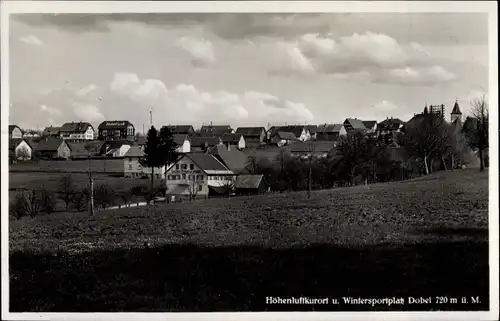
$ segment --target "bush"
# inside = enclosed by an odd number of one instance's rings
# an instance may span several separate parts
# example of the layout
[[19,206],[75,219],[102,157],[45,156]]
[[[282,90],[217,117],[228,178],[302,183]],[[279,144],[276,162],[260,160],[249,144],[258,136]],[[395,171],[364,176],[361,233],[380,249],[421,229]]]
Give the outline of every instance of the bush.
[[95,187],[94,192],[94,202],[97,207],[101,206],[104,209],[110,206],[113,202],[116,194],[114,190],[107,184],[100,184]]
[[80,191],[75,191],[75,192],[72,196],[72,197],[71,201],[75,209],[79,212],[83,211],[85,208],[88,201],[88,199],[89,193],[87,188],[84,189]]
[[40,200],[41,210],[47,214],[50,214],[54,212],[56,208],[56,200],[54,194],[44,188],[40,191]]
[[26,205],[26,201],[27,203],[25,196],[22,194],[17,194],[14,198],[10,203],[9,207],[9,211],[10,215],[18,220],[27,214]]
[[26,198],[25,196],[26,202],[26,214],[33,218],[39,214],[40,213],[41,205],[41,201],[40,197],[37,192],[34,189]]

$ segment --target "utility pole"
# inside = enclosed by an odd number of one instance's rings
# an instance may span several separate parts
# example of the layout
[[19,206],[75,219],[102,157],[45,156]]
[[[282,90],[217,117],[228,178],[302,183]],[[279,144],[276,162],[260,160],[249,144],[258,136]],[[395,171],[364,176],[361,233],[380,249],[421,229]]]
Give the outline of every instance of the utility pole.
[[94,190],[92,174],[91,163],[91,154],[90,147],[88,147],[89,170],[89,194],[90,192],[89,199],[89,204],[90,216],[94,216]]
[[310,153],[309,158],[309,162],[308,181],[308,198],[309,200],[311,196],[312,184],[312,161],[314,153],[314,144],[311,142],[309,142],[309,148],[308,148]]

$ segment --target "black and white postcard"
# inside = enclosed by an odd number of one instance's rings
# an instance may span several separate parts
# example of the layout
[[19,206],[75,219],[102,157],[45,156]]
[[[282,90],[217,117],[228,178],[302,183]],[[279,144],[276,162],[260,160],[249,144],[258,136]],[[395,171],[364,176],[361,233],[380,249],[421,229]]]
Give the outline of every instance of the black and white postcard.
[[395,319],[493,320],[498,318],[498,34],[496,2],[391,2],[233,1],[167,2],[3,1],[1,14],[2,316],[5,320],[204,319]]

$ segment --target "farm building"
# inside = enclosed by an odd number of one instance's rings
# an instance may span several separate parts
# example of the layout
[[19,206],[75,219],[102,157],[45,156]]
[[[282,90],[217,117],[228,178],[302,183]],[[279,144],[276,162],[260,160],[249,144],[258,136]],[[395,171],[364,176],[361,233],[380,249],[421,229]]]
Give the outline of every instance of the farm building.
[[195,134],[195,131],[192,125],[169,125],[167,126],[174,135],[188,135],[190,136]]
[[191,152],[191,142],[190,137],[186,134],[176,134],[173,136],[174,140],[174,141],[177,145],[176,151],[179,153],[187,153]]
[[72,122],[63,124],[59,130],[59,134],[63,139],[82,140],[94,140],[94,128],[90,123],[86,122]]
[[362,121],[356,118],[347,118],[344,122],[343,124],[347,132],[359,131],[366,132],[367,129]]
[[18,139],[23,137],[23,131],[16,125],[9,125],[9,138]]
[[289,132],[284,132],[280,131],[272,138],[271,143],[276,145],[280,147],[290,144],[294,142],[300,141],[293,133]]
[[[316,125],[307,125],[305,126],[306,134],[308,131],[309,135],[309,139],[314,140],[318,137],[317,136],[318,126]],[[308,140],[307,138],[306,140]]]
[[318,127],[316,139],[318,141],[336,141],[342,136],[347,135],[347,132],[343,124],[325,124],[318,126]]
[[257,148],[261,146],[265,142],[266,138],[266,131],[264,127],[238,127],[235,133],[238,134],[242,134],[244,138],[246,147],[249,148]]
[[236,134],[227,134],[220,136],[220,138],[225,146],[229,148],[234,148],[243,149],[246,147],[246,143],[243,135],[235,133]]
[[135,135],[135,128],[133,124],[128,121],[124,120],[117,120],[113,121],[105,121],[101,123],[98,127],[98,140],[112,141],[117,140],[119,141],[124,140],[133,140]]
[[212,195],[214,193],[220,193],[225,186],[229,186],[235,179],[233,172],[229,169],[213,155],[200,153],[188,153],[181,156],[167,171],[167,188],[166,193],[167,197],[189,198]]
[[211,136],[220,136],[225,134],[229,134],[233,133],[233,130],[230,125],[205,125],[201,127],[200,132],[200,136],[206,136],[204,137]]
[[268,141],[274,142],[273,141],[275,140],[275,136],[279,134],[281,132],[285,132],[292,133],[298,140],[303,141],[310,140],[311,138],[311,134],[307,126],[299,125],[289,125],[285,126],[272,126],[268,132]]
[[377,121],[373,121],[374,120],[370,121],[362,121],[367,131],[367,133],[375,133],[377,129]]
[[[137,146],[131,146],[128,150],[124,156],[124,177],[129,178],[139,178],[148,177],[150,178],[153,173],[153,169],[147,167],[143,167],[140,163],[140,159],[145,155],[141,147]],[[155,179],[163,179],[165,176],[165,166],[154,168]]]
[[100,141],[90,141],[86,142],[80,141],[70,141],[66,140],[66,144],[67,143],[71,151],[71,159],[78,159],[99,156],[102,154],[103,150],[104,142]]
[[131,143],[128,141],[108,141],[104,144],[105,150],[105,155],[109,157],[120,158],[120,157],[124,157],[127,152],[131,147]]
[[32,147],[26,139],[20,138],[13,138],[9,140],[9,155],[11,155],[12,159],[15,160],[30,160],[32,157],[32,151],[33,151]]
[[71,156],[71,149],[67,143],[61,138],[49,137],[48,136],[45,140],[41,140],[38,144],[36,148],[35,152],[37,156],[43,159],[69,159]]
[[50,126],[44,129],[42,133],[42,137],[60,137],[60,127],[56,127]]
[[235,194],[238,195],[250,195],[261,194],[265,193],[269,191],[269,187],[265,180],[264,176],[261,174],[249,174],[245,175],[238,175],[236,179],[234,184]]
[[218,145],[222,144],[222,140],[218,137],[191,137],[190,141],[191,145],[191,151],[194,152],[204,152],[209,148]]

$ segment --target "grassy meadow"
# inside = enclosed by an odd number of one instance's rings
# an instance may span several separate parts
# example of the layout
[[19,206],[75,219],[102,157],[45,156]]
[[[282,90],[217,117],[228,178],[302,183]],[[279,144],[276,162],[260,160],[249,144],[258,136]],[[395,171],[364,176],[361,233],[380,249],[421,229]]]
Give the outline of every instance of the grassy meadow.
[[[10,308],[12,312],[42,311],[47,312],[190,311],[391,310],[488,310],[488,175],[474,170],[462,170],[453,172],[442,172],[413,180],[329,190],[313,191],[311,199],[303,192],[204,200],[97,212],[95,217],[88,217],[88,213],[61,213],[10,221]],[[332,305],[265,305],[266,296],[353,297],[414,297],[435,295],[452,297],[479,296],[482,302],[468,306],[448,304],[430,307],[425,305],[400,306]]]

